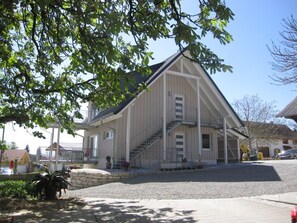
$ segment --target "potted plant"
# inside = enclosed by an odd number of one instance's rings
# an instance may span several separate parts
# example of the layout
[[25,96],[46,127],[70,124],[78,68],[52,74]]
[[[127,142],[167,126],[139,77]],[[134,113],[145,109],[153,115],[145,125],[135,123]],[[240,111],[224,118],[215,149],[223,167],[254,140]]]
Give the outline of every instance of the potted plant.
[[71,185],[67,180],[66,174],[62,172],[64,171],[55,171],[51,173],[47,171],[37,175],[31,182],[32,186],[32,190],[31,192],[33,196],[37,197],[41,200],[57,199],[57,194],[59,198],[60,196],[61,198],[61,193],[63,189],[66,194],[66,190],[68,187],[68,185]]
[[111,169],[111,158],[112,157],[108,156],[106,158],[106,169]]
[[126,170],[130,169],[129,168],[130,163],[126,161],[123,161],[122,163],[122,167]]

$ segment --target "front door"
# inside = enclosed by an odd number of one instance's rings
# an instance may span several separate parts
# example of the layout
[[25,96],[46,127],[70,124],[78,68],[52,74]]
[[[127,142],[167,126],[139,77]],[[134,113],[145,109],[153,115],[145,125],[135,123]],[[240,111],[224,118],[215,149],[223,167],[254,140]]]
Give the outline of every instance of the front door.
[[185,134],[183,133],[176,133],[175,138],[176,157],[176,161],[179,162],[181,162],[185,157]]
[[180,95],[175,95],[175,116],[176,120],[183,120],[184,118],[184,96]]

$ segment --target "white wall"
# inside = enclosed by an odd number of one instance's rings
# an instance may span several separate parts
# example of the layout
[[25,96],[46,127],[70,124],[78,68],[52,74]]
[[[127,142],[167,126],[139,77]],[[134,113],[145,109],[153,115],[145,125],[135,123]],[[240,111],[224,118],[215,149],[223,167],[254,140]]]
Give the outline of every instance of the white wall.
[[17,173],[27,173],[27,167],[29,166],[25,165],[18,165],[17,168]]

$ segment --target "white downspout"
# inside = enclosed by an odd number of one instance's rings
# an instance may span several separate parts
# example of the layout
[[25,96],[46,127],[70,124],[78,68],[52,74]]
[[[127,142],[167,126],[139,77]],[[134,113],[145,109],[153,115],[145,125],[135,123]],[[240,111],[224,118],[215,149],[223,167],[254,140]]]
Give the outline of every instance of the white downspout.
[[127,116],[127,124],[126,139],[126,161],[129,162],[130,162],[130,140],[131,124],[131,106],[128,107]]
[[223,126],[224,142],[224,163],[227,164],[228,164],[228,152],[227,148],[228,150],[227,145],[227,132],[226,121],[226,117],[224,117],[223,120]]
[[167,89],[166,82],[166,73],[164,73],[163,76],[163,161],[166,162],[167,145],[166,130],[166,118],[167,120],[166,113],[166,108],[167,104],[166,95],[167,90],[166,87]]
[[114,164],[116,159],[115,160],[116,155],[114,154],[116,154],[115,150],[116,146],[116,129],[111,127],[106,127],[109,129],[113,132],[112,145],[112,149],[111,160],[112,158],[111,166],[112,164],[111,168],[113,168]]
[[202,142],[201,137],[202,139],[201,130],[201,121],[200,104],[200,89],[199,84],[200,86],[199,79],[198,77],[196,80],[196,84],[197,92],[196,90],[197,106],[197,131],[198,137],[197,135],[198,141],[198,151],[199,161],[201,160],[202,150]]

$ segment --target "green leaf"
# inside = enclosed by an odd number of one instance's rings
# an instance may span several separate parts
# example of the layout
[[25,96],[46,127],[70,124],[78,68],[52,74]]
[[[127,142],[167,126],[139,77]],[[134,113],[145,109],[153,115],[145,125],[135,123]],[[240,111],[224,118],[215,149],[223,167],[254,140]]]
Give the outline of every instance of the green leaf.
[[[49,122],[54,121],[52,117],[58,118],[63,128],[70,132],[74,132],[73,116],[81,117],[77,112],[80,108],[79,101],[94,101],[98,107],[115,106],[132,94],[129,90],[134,81],[126,81],[125,86],[121,86],[123,77],[127,73],[135,71],[148,75],[151,71],[148,66],[153,58],[153,53],[148,50],[151,40],[168,39],[174,39],[178,49],[189,49],[193,57],[199,59],[202,65],[212,73],[222,70],[231,71],[231,66],[227,65],[215,54],[202,43],[206,37],[211,35],[222,44],[226,44],[232,41],[232,37],[225,29],[229,21],[233,19],[234,14],[222,1],[196,1],[200,4],[195,13],[184,11],[183,1],[160,1],[156,4],[151,1],[132,1],[132,5],[127,1],[103,1],[99,0],[61,1],[46,0],[42,1],[19,1],[15,0],[0,6],[1,34],[0,51],[0,111],[3,123],[13,120],[26,127],[47,126]],[[139,91],[146,89],[146,85],[133,86]],[[36,132],[37,137],[41,136]]]

